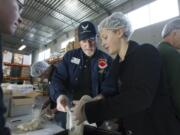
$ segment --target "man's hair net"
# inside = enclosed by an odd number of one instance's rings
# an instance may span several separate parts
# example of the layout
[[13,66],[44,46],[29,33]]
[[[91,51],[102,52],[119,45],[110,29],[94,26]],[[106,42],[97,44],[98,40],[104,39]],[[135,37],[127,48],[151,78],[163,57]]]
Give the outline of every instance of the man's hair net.
[[116,30],[116,29],[120,28],[124,28],[124,36],[129,39],[132,33],[132,28],[130,23],[127,17],[121,12],[114,12],[113,14],[107,17],[103,20],[102,20],[98,26],[98,31],[101,32],[103,28],[108,29]]
[[180,29],[180,18],[179,18],[172,20],[165,25],[161,33],[162,38],[164,38],[170,34],[173,30]]
[[38,77],[42,75],[48,68],[50,66],[47,62],[43,61],[39,61],[35,63],[31,66],[31,76],[34,77]]

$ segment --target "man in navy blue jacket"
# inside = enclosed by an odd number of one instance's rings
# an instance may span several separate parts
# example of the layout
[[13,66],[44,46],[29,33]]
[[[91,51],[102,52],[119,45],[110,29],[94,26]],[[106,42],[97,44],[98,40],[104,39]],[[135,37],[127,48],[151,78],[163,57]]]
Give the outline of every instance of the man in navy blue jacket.
[[103,52],[98,49],[97,48],[97,35],[95,26],[91,22],[87,21],[81,23],[78,28],[78,34],[79,38],[80,48],[78,49],[73,50],[66,53],[63,59],[59,64],[55,73],[53,74],[52,79],[51,85],[53,86],[53,90],[50,91],[51,97],[57,104],[57,110],[62,112],[66,112],[66,106],[68,105],[68,101],[77,100],[78,100],[84,95],[89,95],[92,97],[98,96],[100,98],[114,95],[116,92],[115,86],[109,72],[111,67],[112,59],[110,56]]
[[[22,20],[20,16],[21,9],[23,0],[21,0],[21,2],[18,0],[0,0],[0,34],[3,33],[10,34],[14,34],[19,23],[21,23]],[[6,110],[3,103],[3,95],[1,87],[0,88],[0,135],[9,135],[10,133],[9,129],[5,127],[5,120],[3,116]],[[2,53],[1,46],[2,48],[1,41],[1,35],[0,37],[0,85],[2,82],[3,73],[2,70]]]

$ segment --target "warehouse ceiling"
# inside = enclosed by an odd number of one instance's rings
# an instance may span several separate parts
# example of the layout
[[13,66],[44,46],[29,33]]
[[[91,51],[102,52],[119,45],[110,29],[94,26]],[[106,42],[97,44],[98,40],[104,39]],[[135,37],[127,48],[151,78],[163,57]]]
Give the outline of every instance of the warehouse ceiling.
[[65,32],[69,31],[73,29],[79,25],[79,23],[85,20],[94,20],[94,19],[99,17],[104,14],[111,14],[111,11],[116,7],[128,1],[129,0],[27,0],[24,6],[25,6],[24,10],[22,14],[23,22],[18,28],[14,37],[6,35],[3,35],[6,47],[7,46],[12,45],[14,46],[12,47],[17,49],[23,44],[27,45],[27,48],[23,51],[29,52],[29,53],[34,49],[38,48],[43,45],[45,45],[57,38]]

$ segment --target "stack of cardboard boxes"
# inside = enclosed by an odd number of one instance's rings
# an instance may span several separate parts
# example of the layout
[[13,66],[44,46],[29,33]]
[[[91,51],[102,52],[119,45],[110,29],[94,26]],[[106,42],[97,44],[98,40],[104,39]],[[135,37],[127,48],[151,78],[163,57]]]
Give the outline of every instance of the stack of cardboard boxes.
[[80,48],[79,42],[77,41],[71,41],[73,42],[69,42],[65,50],[67,51],[65,52],[67,52],[74,49]]
[[14,117],[18,116],[27,115],[32,113],[32,108],[36,97],[40,95],[42,95],[42,93],[40,93],[32,91],[28,93],[24,93],[20,92],[17,90],[10,90],[6,88],[3,88],[4,98],[4,102],[7,109],[6,114],[7,117]]
[[21,73],[21,77],[30,77],[30,67],[22,67]]

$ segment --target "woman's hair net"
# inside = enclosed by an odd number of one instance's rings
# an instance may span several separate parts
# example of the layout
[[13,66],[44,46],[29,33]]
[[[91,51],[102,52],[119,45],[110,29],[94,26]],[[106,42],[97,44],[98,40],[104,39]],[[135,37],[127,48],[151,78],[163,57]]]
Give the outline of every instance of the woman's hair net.
[[113,14],[107,17],[103,20],[102,20],[98,26],[98,31],[101,32],[103,28],[108,29],[116,30],[116,29],[120,28],[124,28],[124,36],[129,39],[132,33],[132,28],[130,23],[127,17],[121,12],[114,12]]

